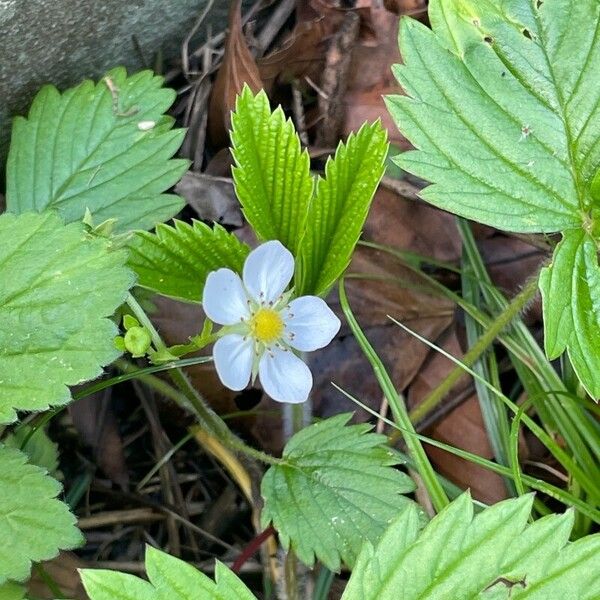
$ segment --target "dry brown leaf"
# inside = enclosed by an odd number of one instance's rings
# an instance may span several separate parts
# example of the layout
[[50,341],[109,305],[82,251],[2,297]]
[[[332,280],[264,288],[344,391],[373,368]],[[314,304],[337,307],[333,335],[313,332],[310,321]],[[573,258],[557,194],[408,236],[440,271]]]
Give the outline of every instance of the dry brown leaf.
[[[461,403],[429,430],[425,434],[445,443],[468,451],[488,459],[492,458],[492,451],[488,440],[476,394],[471,394],[465,401]],[[502,478],[491,471],[437,448],[426,446],[427,452],[435,466],[436,470],[464,489],[470,488],[474,497],[486,503],[498,502],[506,497],[506,491]],[[456,366],[440,353],[432,353],[424,367],[417,375],[409,390],[408,400],[411,407],[417,406],[449,373]],[[462,352],[456,335],[453,331],[449,338],[436,341],[443,349],[456,357],[461,358]],[[465,390],[469,383],[469,379],[464,376],[450,394],[457,394]]]
[[372,122],[379,118],[389,133],[390,141],[406,146],[406,142],[391,119],[383,101],[383,95],[400,93],[400,89],[393,76],[391,70],[393,64],[401,62],[397,43],[399,20],[398,16],[382,8],[370,8],[370,21],[374,39],[364,40],[356,46],[353,55],[353,63],[350,71],[353,75],[345,99],[345,119],[344,134],[348,135],[351,131],[356,130],[366,121]]
[[129,485],[129,474],[125,459],[122,440],[118,426],[118,422],[111,405],[111,393],[110,389],[96,393],[81,399],[68,406],[68,410],[74,425],[84,443],[91,447],[96,463],[108,478],[125,490]]
[[216,147],[223,147],[228,145],[229,138],[228,133],[230,126],[230,113],[234,109],[236,97],[241,91],[245,83],[255,92],[258,92],[263,86],[261,78],[256,62],[247,45],[242,28],[241,7],[241,0],[234,0],[231,5],[229,15],[229,32],[227,38],[223,60],[212,89],[209,107],[208,127],[211,140]]
[[[72,553],[68,552],[62,552],[54,559],[42,563],[43,568],[65,595],[73,600],[87,600],[88,598],[81,583],[78,569],[85,568],[89,566]],[[54,599],[55,595],[47,587],[35,569],[32,576],[27,586],[29,594],[33,597],[42,599]]]
[[389,11],[399,15],[413,15],[425,12],[427,8],[426,0],[383,0],[384,7]]
[[335,29],[334,24],[329,20],[320,17],[310,21],[299,21],[295,27],[281,47],[268,55],[257,60],[258,69],[266,90],[270,91],[279,80],[288,81],[307,77],[318,80],[324,62],[327,40]]
[[243,218],[240,206],[234,191],[233,181],[229,178],[212,176],[205,173],[199,173],[188,171],[182,178],[175,187],[175,191],[184,198],[189,205],[195,210],[199,218],[205,221],[216,222],[225,225],[239,227],[243,226]]

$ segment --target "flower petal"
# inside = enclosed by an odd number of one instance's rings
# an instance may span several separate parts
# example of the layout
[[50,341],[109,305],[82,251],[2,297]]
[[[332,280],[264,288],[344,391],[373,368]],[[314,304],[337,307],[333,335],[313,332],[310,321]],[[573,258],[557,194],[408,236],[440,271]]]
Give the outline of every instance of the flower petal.
[[339,331],[341,324],[339,319],[322,299],[315,296],[303,296],[292,301],[284,310],[282,314],[285,325],[284,341],[294,348],[301,351],[312,351],[328,345]]
[[291,351],[275,347],[265,352],[259,363],[259,377],[264,390],[270,397],[279,402],[298,403],[306,401],[313,384],[312,374],[306,364]]
[[231,390],[239,391],[243,389],[248,385],[251,375],[254,356],[254,344],[252,340],[243,336],[236,334],[229,334],[219,339],[215,344],[213,350],[213,357],[217,373],[222,383]]
[[204,287],[203,298],[203,309],[210,320],[222,325],[235,325],[245,318],[249,317],[248,299],[240,278],[236,273],[229,269],[222,268],[209,274]]
[[294,259],[290,251],[285,248],[279,241],[273,240],[259,246],[248,255],[243,268],[243,280],[247,290],[256,301],[268,304],[276,301],[290,283],[294,270]]

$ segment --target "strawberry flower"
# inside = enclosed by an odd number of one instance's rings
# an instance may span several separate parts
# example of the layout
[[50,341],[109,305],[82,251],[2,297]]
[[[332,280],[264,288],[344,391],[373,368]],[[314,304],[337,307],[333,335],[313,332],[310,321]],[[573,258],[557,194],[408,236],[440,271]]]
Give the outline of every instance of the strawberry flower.
[[203,309],[210,320],[223,326],[213,350],[213,357],[218,376],[225,386],[236,391],[243,389],[258,376],[266,393],[278,402],[299,403],[307,399],[313,383],[312,373],[297,353],[317,350],[329,344],[340,328],[340,321],[321,298],[314,296],[302,296],[290,301],[291,292],[286,292],[294,272],[294,257],[279,241],[269,241],[259,246],[248,255],[244,265],[242,279],[231,269],[222,268],[209,274],[204,288]]

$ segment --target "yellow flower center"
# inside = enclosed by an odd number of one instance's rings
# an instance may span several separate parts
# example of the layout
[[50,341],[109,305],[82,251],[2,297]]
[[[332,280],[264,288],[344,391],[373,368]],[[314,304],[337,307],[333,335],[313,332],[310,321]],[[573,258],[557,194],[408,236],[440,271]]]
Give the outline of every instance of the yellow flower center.
[[272,309],[268,308],[260,308],[252,317],[250,321],[250,326],[253,336],[261,342],[267,344],[274,342],[281,337],[284,329],[284,323],[279,313]]

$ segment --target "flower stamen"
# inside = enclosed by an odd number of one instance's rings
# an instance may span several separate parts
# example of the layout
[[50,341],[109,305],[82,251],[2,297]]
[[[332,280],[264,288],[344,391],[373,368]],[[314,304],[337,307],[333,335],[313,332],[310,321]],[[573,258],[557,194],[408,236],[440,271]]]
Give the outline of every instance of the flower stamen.
[[266,345],[274,342],[280,338],[284,329],[284,324],[283,320],[278,312],[269,308],[261,308],[250,318],[250,328],[253,336],[259,341]]

